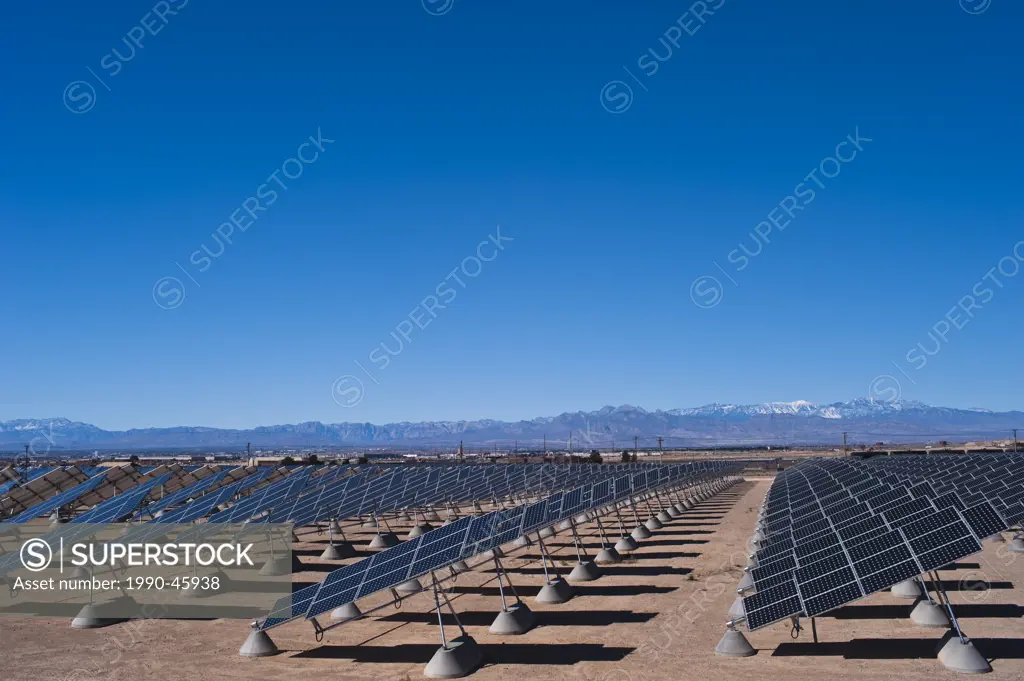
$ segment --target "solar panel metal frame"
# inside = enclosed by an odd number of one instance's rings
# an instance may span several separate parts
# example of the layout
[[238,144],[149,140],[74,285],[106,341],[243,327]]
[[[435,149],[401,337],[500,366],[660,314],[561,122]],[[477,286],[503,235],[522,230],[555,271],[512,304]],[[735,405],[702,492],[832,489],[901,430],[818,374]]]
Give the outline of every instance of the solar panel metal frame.
[[[946,492],[944,486],[915,476],[915,471],[908,466],[899,470],[899,475],[883,474],[876,478],[893,481],[897,486],[889,489],[861,482],[855,486],[880,514],[881,521],[864,522],[864,530],[846,525],[834,526],[839,545],[829,543],[818,515],[805,509],[795,518],[778,510],[768,532],[767,547],[773,535],[791,536],[798,541],[792,552],[804,558],[787,562],[785,549],[771,553],[771,568],[761,574],[763,587],[755,579],[760,597],[748,596],[743,600],[748,628],[753,630],[791,616],[815,616],[929,570],[936,569],[980,550],[982,534],[998,528],[1008,529],[1014,520],[1000,511],[998,501],[980,501],[967,509],[957,508],[962,496]],[[1000,492],[1009,485],[985,484],[985,476],[953,476],[974,500],[985,497],[979,490]],[[787,477],[799,475],[804,479],[825,480],[816,470],[809,477],[796,469],[802,466],[848,467],[846,461],[835,463],[805,462],[781,474],[774,482],[789,488]],[[795,600],[788,590],[778,591],[779,585],[787,585],[790,572],[784,569],[787,565],[808,579],[805,583],[796,583],[798,595]],[[993,471],[1005,471],[1017,467],[1012,463],[1004,463]],[[793,524],[801,518],[809,519],[810,527]],[[883,534],[876,534],[883,526],[895,528]],[[799,541],[811,536],[817,544]],[[805,500],[813,496],[802,492],[799,497]],[[1018,459],[1020,468],[1024,471],[1024,459]],[[819,562],[804,563],[809,556]],[[967,468],[963,462],[957,462],[959,468]],[[966,477],[974,481],[967,488]],[[830,484],[822,482],[825,490]]]
[[[602,485],[599,499],[607,500],[607,487],[600,481],[587,486],[553,494],[540,501],[497,511],[477,517],[464,517],[448,525],[330,573],[309,601],[305,614],[307,618],[314,618],[346,602],[352,602],[363,597],[499,546],[515,538],[579,513],[594,499],[593,486]],[[712,465],[708,462],[670,466],[650,478],[645,471],[632,476],[631,497],[649,489],[648,480],[656,485],[667,485],[680,482],[689,477],[704,479],[715,474],[723,474],[736,468],[728,464]],[[296,604],[289,598],[258,624],[262,631],[296,618]],[[445,542],[443,549],[419,554],[423,547],[436,546],[439,542]],[[304,589],[300,601],[308,597]],[[362,575],[356,566],[362,566]]]

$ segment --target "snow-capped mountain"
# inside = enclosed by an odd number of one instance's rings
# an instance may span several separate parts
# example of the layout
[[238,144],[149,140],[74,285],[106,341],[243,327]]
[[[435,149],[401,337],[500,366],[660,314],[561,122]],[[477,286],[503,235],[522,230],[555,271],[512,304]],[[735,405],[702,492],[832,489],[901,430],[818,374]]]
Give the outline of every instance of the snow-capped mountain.
[[[837,402],[823,405],[801,400],[790,402],[773,402],[749,405],[738,405],[714,403],[695,408],[673,410],[669,413],[682,416],[720,416],[741,415],[745,416],[774,415],[816,416],[823,418],[839,419],[898,413],[910,410],[934,409],[921,402],[908,400],[885,401],[860,398],[847,402]],[[984,412],[988,410],[968,410]]]
[[635,435],[648,447],[660,435],[668,447],[752,444],[824,444],[841,442],[844,430],[850,443],[980,440],[1009,438],[1013,428],[1024,427],[1024,413],[936,407],[915,401],[883,401],[860,398],[845,402],[818,404],[801,400],[745,405],[715,403],[693,408],[649,411],[633,405],[609,406],[590,412],[579,411],[515,422],[497,420],[406,422],[384,424],[307,422],[242,430],[187,426],[110,431],[64,418],[0,421],[0,449],[21,452],[26,444],[36,453],[54,450],[118,448],[176,448],[241,447],[251,441],[254,446],[453,445],[461,441],[468,443],[511,443],[517,439],[522,447],[540,444],[544,439],[563,447],[571,432],[575,448],[631,446]]

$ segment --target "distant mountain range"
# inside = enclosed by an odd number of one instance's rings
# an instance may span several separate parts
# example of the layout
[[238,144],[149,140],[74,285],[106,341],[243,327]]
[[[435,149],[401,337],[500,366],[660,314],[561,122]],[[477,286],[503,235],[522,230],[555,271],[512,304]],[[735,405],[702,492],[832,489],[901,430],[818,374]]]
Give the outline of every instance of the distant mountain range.
[[962,441],[1012,438],[1012,428],[1024,426],[1024,411],[994,412],[988,410],[936,407],[913,401],[875,401],[864,398],[822,405],[804,401],[767,403],[751,405],[711,404],[696,408],[651,411],[628,405],[514,422],[492,420],[408,422],[386,424],[309,422],[241,430],[188,426],[107,431],[92,425],[61,418],[0,421],[0,450],[19,452],[28,444],[37,455],[63,450],[116,449],[234,449],[251,442],[254,447],[386,447],[390,446],[419,447],[495,444],[510,445],[517,440],[521,448],[539,446],[546,436],[549,448],[564,448],[571,430],[574,449],[632,447],[634,437],[640,438],[641,446],[654,447],[658,436],[664,437],[664,447],[691,447],[772,444],[839,444],[846,430],[849,443]]

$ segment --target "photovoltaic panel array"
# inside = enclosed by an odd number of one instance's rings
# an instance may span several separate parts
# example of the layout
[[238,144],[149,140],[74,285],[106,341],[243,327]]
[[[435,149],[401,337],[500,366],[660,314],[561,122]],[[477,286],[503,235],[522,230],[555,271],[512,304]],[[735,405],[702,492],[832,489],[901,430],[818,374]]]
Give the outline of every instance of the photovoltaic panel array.
[[307,485],[311,484],[311,478],[318,480],[320,476],[311,476],[315,469],[307,466],[289,475],[285,478],[274,482],[232,505],[228,508],[211,516],[209,522],[229,523],[245,522],[299,494]]
[[[92,525],[118,522],[131,515],[139,505],[159,487],[175,477],[176,472],[169,472],[151,480],[142,481],[139,485],[104,501],[76,517],[69,524],[60,526],[44,536],[52,545],[62,539],[67,543],[86,536],[93,532]],[[275,472],[259,469],[259,475],[242,478],[227,486],[216,489],[190,503],[183,504],[153,522],[131,524],[127,533],[122,538],[126,543],[151,541],[164,534],[168,523],[188,523],[203,517],[218,505],[229,502],[239,494],[272,476]],[[74,501],[104,482],[101,475],[71,489],[39,506],[40,514]],[[19,567],[20,561],[17,552],[0,556],[0,576]],[[240,469],[232,469],[199,482],[210,483],[215,479],[230,480],[232,471],[237,476],[245,473]],[[210,534],[208,524],[194,524],[196,537]],[[187,490],[186,499],[198,495],[197,487],[210,488],[211,484],[200,485],[196,483]],[[189,535],[180,535],[179,540],[187,539]]]
[[300,617],[313,618],[342,605],[487,551],[512,541],[516,538],[594,508],[610,505],[660,487],[700,482],[726,475],[737,467],[723,462],[703,462],[686,464],[632,468],[636,472],[608,480],[616,471],[614,466],[576,466],[591,471],[604,479],[564,492],[557,492],[539,501],[477,516],[468,516],[330,573],[322,583],[300,589],[289,598],[283,599],[271,614],[259,623],[259,628],[265,630]]
[[165,483],[173,477],[173,473],[167,473],[159,477],[144,483],[122,494],[116,496],[95,506],[88,511],[74,518],[71,523],[89,523],[96,524],[117,522],[133,514],[135,510],[153,491],[157,487]]
[[44,475],[54,470],[54,467],[33,467],[22,471],[18,471],[13,468],[9,468],[4,471],[11,478],[0,484],[0,495],[6,494],[10,490],[15,487],[28,482]]
[[297,526],[308,525],[337,517],[336,512],[343,499],[367,487],[363,474],[350,477],[336,478],[326,484],[310,490],[306,494],[296,497],[292,503],[280,506],[267,516],[268,521],[274,523],[292,523]]
[[231,469],[226,469],[206,478],[197,481],[148,505],[137,512],[131,519],[136,521],[145,515],[153,517],[161,510],[172,508],[192,498],[197,498],[208,490],[214,488],[229,477]]
[[52,468],[41,475],[15,486],[0,498],[0,513],[13,516],[19,514],[48,499],[111,469],[98,469],[90,467],[65,466]]
[[757,567],[750,571],[757,592],[742,598],[747,626],[752,630],[795,615],[813,617],[981,551],[981,540],[1024,521],[1024,456],[1013,454],[979,454],[975,455],[919,455],[883,456],[866,460],[834,459],[805,461],[782,472],[775,479],[764,504],[762,532],[765,536],[755,555]]
[[151,521],[152,524],[179,524],[188,523],[213,513],[216,508],[233,500],[238,493],[243,489],[247,481],[244,479],[209,492],[198,498],[173,510],[167,512]]
[[7,521],[8,523],[17,524],[28,522],[40,517],[71,503],[105,483],[105,471],[45,501],[31,507]]
[[523,503],[531,493],[549,493],[578,486],[586,482],[629,470],[637,471],[643,468],[639,465],[623,466],[611,464],[597,469],[591,466],[570,466],[546,464],[528,464],[516,466],[458,466],[440,470],[433,466],[425,471],[411,470],[390,480],[384,493],[378,495],[378,490],[370,489],[362,499],[349,495],[344,506],[338,510],[338,517],[386,513],[405,508],[421,508],[477,500],[488,500],[500,506],[503,499]]
[[[286,500],[274,502],[271,512],[262,518],[263,522],[292,523],[299,527],[335,518],[362,517],[411,508],[423,508],[480,499],[524,501],[528,493],[541,489],[548,492],[580,485],[590,480],[616,472],[642,469],[641,465],[624,466],[610,465],[601,467],[602,474],[595,473],[595,466],[560,466],[549,464],[529,464],[520,466],[405,466],[366,470],[344,481],[318,487],[311,485],[303,489],[300,496],[291,495]],[[240,502],[241,509],[230,508],[210,519],[216,521],[229,515],[236,519],[249,510],[245,502]],[[269,504],[260,504],[259,509],[269,508]]]
[[260,484],[280,470],[274,467],[260,467],[253,472],[246,476],[239,486],[237,492],[241,494],[248,490]]

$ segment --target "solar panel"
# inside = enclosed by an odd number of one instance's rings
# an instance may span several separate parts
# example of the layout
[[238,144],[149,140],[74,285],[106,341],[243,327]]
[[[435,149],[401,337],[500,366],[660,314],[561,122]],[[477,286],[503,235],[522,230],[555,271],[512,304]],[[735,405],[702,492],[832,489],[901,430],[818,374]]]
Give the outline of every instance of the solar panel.
[[961,511],[962,515],[969,526],[976,536],[980,538],[985,538],[1007,529],[1010,525],[990,504],[984,503]]
[[746,613],[747,623],[751,629],[756,629],[786,618],[801,611],[802,607],[795,584],[791,578],[768,589],[759,589],[755,594],[743,597],[743,606]]
[[8,480],[0,485],[0,495],[5,494],[13,488],[31,481],[48,473],[54,470],[54,467],[34,467],[18,471],[12,467],[7,467],[2,472]]
[[748,628],[756,629],[793,615],[815,616],[930,570],[935,570],[981,550],[980,539],[1005,530],[1024,515],[1024,503],[1011,508],[1003,499],[1023,488],[1019,471],[1024,470],[1023,456],[1006,454],[981,457],[946,456],[908,457],[880,457],[866,461],[833,459],[805,461],[778,474],[764,504],[769,522],[761,524],[765,539],[756,554],[758,567],[750,572],[758,592],[743,599]]
[[280,599],[270,613],[263,621],[263,628],[267,628],[281,624],[304,615],[313,597],[320,587],[319,583],[297,590],[290,596]]
[[107,470],[103,469],[95,472],[90,466],[82,469],[75,466],[53,468],[40,475],[9,490],[6,495],[0,498],[0,513],[13,515],[23,512],[32,506],[59,494]]
[[8,523],[17,524],[25,523],[52,512],[67,504],[71,503],[95,489],[105,482],[105,477],[102,473],[45,501],[35,505],[7,521]]
[[207,489],[212,489],[222,481],[227,479],[231,469],[221,471],[210,477],[199,480],[190,485],[186,486],[174,493],[166,496],[148,505],[133,516],[130,520],[137,520],[144,515],[155,516],[159,511],[177,506],[190,498],[194,498],[204,493]]
[[277,506],[298,495],[308,483],[313,467],[306,467],[301,470],[283,479],[273,482],[245,499],[234,504],[229,508],[210,517],[208,522],[220,522],[224,523],[243,522]]
[[157,524],[186,523],[204,517],[214,511],[216,507],[229,501],[237,494],[240,487],[244,484],[245,480],[220,488],[174,510],[166,513],[152,522]]
[[[617,499],[607,497],[611,488],[606,479],[609,473],[589,472],[565,477],[592,481],[564,492],[557,492],[537,502],[499,510],[476,517],[464,517],[452,523],[330,573],[314,592],[303,590],[295,594],[295,603],[284,603],[259,624],[261,629],[267,629],[299,616],[299,611],[304,608],[304,617],[313,618],[340,606],[431,572],[510,542],[517,537],[590,509],[595,502],[604,505]],[[663,466],[656,475],[633,475],[630,497],[647,490],[646,484],[661,485],[730,472],[736,467],[723,462]],[[516,479],[499,470],[492,470],[486,488],[493,493],[510,490]],[[384,494],[388,490],[407,489],[407,483],[419,477],[392,477],[366,486]],[[368,500],[364,492],[359,508],[363,508]]]
[[837,608],[864,595],[857,581],[849,581],[836,588],[815,596],[805,597],[803,610],[806,615],[813,617]]
[[131,490],[101,503],[72,520],[73,523],[89,523],[96,524],[116,522],[132,514],[137,507],[141,504],[154,488],[165,483],[172,477],[173,473],[166,473]]

